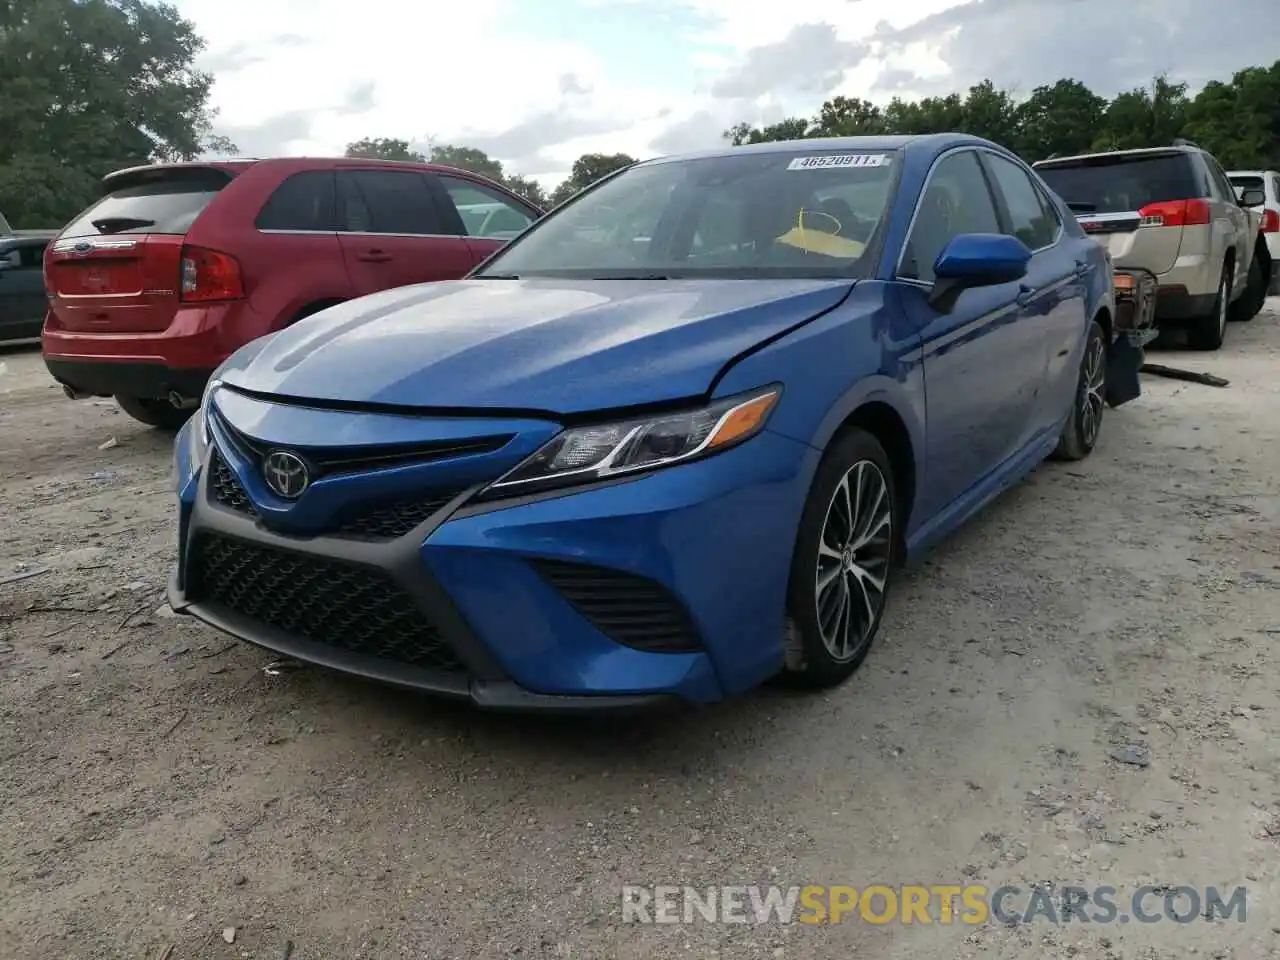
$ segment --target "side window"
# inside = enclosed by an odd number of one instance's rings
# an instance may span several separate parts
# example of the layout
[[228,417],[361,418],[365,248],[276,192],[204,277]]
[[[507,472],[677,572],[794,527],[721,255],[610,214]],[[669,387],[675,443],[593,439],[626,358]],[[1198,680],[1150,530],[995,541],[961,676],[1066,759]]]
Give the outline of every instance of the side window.
[[1038,190],[1027,173],[1018,165],[1002,157],[989,153],[986,158],[996,186],[1003,198],[1010,220],[1011,233],[1033,251],[1046,247],[1054,242],[1058,231],[1057,218],[1047,209]]
[[256,220],[256,227],[260,230],[330,232],[335,230],[334,212],[335,202],[334,175],[332,171],[309,171],[292,175],[279,185],[266,202]]
[[1214,158],[1206,154],[1204,159],[1219,198],[1230,203],[1237,203],[1237,197],[1235,192],[1224,172]]
[[350,232],[402,235],[441,235],[444,230],[427,182],[422,174],[411,170],[348,170],[338,172],[339,196],[339,229]]
[[508,240],[520,233],[532,223],[534,218],[530,212],[502,194],[477,183],[446,175],[439,175],[438,180],[455,206],[468,236],[480,238]]
[[952,154],[939,161],[928,178],[905,249],[898,273],[905,278],[932,283],[935,278],[933,266],[947,245],[955,236],[966,233],[1001,233],[993,200],[976,153],[970,150]]
[[1269,205],[1280,202],[1280,176],[1273,174],[1269,177],[1270,185],[1269,196]]

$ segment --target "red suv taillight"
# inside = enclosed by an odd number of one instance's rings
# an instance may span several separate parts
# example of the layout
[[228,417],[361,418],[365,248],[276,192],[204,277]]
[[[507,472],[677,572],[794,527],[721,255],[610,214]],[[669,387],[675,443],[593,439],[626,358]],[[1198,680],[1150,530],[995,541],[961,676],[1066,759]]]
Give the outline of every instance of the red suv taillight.
[[1210,220],[1210,210],[1209,203],[1203,199],[1184,200],[1153,203],[1143,207],[1138,211],[1142,221],[1141,226],[1164,227],[1178,227],[1209,224]]
[[188,302],[209,302],[242,299],[244,294],[241,270],[236,259],[227,254],[205,248],[183,245],[181,260],[181,300]]
[[1272,209],[1268,209],[1264,211],[1262,226],[1262,233],[1280,233],[1280,213]]

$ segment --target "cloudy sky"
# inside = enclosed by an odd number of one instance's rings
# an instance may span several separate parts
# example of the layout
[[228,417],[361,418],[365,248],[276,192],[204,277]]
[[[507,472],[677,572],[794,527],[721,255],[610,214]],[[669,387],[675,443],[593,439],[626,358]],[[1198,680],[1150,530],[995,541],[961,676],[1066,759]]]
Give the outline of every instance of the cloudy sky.
[[229,135],[246,155],[340,153],[349,141],[368,136],[478,146],[508,167],[554,186],[582,152],[623,152],[642,157],[717,145],[723,130],[737,121],[770,122],[786,115],[814,113],[822,101],[840,93],[878,101],[960,90],[985,77],[1022,93],[1063,76],[1075,76],[1104,94],[1139,86],[1161,71],[1197,86],[1241,67],[1280,59],[1280,35],[1269,29],[1277,0],[534,0],[175,0],[209,43],[201,65],[215,74],[219,132]]

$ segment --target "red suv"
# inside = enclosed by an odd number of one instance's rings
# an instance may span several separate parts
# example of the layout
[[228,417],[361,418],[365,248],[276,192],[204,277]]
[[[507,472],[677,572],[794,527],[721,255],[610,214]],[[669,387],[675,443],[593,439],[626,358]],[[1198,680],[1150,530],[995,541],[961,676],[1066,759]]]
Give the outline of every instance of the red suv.
[[212,370],[244,343],[343,301],[402,285],[460,278],[543,212],[499,185],[466,171],[424,164],[348,159],[283,158],[151,165],[118,171],[104,178],[104,196],[64,228],[46,250],[44,268],[49,304],[41,339],[45,364],[69,397],[114,396],[125,411],[145,424],[175,428],[194,410]]

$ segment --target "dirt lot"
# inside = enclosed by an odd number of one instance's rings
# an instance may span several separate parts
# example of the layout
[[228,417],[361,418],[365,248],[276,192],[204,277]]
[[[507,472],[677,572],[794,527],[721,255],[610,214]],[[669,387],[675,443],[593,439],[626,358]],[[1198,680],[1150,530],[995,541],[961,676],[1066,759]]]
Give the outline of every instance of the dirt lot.
[[[771,958],[1272,957],[1280,955],[1280,687],[1280,311],[1270,311],[1231,331],[1221,354],[1168,353],[1157,359],[1230,377],[1227,390],[1148,378],[1145,398],[1108,416],[1100,449],[1083,465],[1049,465],[1003,498],[900,587],[881,643],[856,679],[835,693],[807,698],[770,691],[684,717],[578,723],[486,716],[312,671],[266,676],[267,655],[166,613],[161,596],[173,552],[168,442],[103,403],[65,401],[30,350],[0,353],[0,574],[49,571],[0,587],[0,955],[18,958],[157,958],[279,958],[290,940],[294,958]],[[1119,925],[741,925],[641,926],[621,923],[621,884],[1016,883],[1114,885],[1120,902],[1140,884],[1249,886],[1247,920]]]

